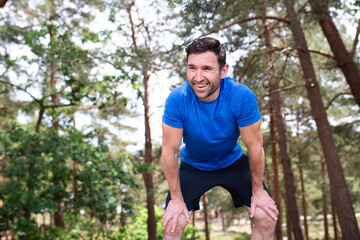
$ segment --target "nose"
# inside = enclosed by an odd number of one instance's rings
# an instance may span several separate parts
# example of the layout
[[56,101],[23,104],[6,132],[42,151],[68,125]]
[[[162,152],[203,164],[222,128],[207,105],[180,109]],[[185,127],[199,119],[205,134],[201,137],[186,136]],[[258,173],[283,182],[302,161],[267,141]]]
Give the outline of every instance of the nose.
[[204,80],[203,79],[203,74],[201,69],[197,69],[199,70],[196,70],[195,76],[195,80],[198,81]]

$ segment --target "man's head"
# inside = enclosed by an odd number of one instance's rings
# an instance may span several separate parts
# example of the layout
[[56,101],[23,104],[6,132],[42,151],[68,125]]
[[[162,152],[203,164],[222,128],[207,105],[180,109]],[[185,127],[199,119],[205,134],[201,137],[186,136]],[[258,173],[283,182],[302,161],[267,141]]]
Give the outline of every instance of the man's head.
[[226,51],[224,45],[222,44],[216,39],[209,37],[205,37],[193,41],[193,42],[186,47],[187,57],[187,61],[189,56],[192,53],[201,53],[203,52],[210,51],[216,54],[218,62],[220,69],[222,69],[226,63]]
[[187,54],[187,77],[190,85],[193,91],[197,97],[201,100],[205,102],[209,102],[215,100],[219,95],[220,90],[221,80],[226,77],[229,67],[225,62],[225,51],[224,47],[220,44],[218,40],[211,38],[205,38],[196,40],[192,43],[186,48]]

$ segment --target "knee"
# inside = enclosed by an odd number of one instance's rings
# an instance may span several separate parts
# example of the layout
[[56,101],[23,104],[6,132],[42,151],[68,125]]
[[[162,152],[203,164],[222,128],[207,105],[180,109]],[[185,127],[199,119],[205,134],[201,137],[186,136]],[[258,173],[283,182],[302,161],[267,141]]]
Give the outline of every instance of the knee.
[[164,239],[168,240],[169,239],[181,239],[185,228],[187,225],[188,224],[186,219],[184,215],[181,215],[178,220],[178,222],[176,228],[174,232],[171,232],[171,228],[172,226],[173,220],[170,220],[166,226],[166,227],[164,230]]
[[276,226],[276,223],[277,221],[271,218],[266,212],[259,208],[258,207],[255,211],[254,218],[254,225],[255,225],[260,228],[267,232],[273,232]]

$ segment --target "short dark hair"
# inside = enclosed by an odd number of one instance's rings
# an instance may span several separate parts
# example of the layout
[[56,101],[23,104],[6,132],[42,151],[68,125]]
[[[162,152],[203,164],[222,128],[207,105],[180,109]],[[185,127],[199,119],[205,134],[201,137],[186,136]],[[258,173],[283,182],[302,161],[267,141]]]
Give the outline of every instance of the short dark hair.
[[217,56],[220,69],[222,69],[226,63],[226,53],[225,46],[218,41],[217,39],[209,37],[205,37],[193,41],[192,43],[187,46],[185,50],[187,54],[187,59],[185,60],[188,60],[188,56],[192,53],[200,53],[208,51],[214,52]]

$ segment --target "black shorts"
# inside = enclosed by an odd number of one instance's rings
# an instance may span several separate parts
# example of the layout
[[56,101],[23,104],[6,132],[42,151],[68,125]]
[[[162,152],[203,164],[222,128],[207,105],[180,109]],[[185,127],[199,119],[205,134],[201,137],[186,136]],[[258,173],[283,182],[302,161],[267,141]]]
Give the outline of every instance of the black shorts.
[[[252,187],[251,174],[249,166],[249,159],[246,155],[242,155],[238,160],[229,166],[220,170],[208,171],[202,171],[184,162],[181,163],[179,170],[181,189],[183,197],[189,211],[195,211],[200,209],[199,205],[199,201],[202,195],[215,186],[220,186],[228,190],[231,195],[235,207],[240,207],[244,205],[250,207],[252,192]],[[171,199],[170,190],[166,200],[166,207]],[[263,185],[265,190],[268,191],[264,183]]]

